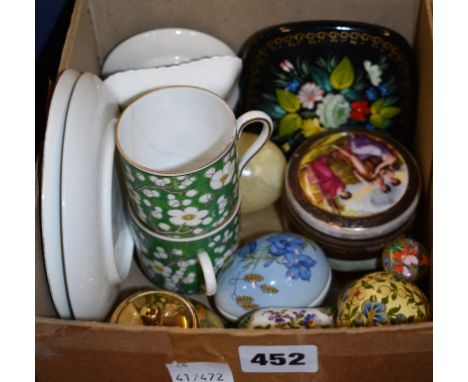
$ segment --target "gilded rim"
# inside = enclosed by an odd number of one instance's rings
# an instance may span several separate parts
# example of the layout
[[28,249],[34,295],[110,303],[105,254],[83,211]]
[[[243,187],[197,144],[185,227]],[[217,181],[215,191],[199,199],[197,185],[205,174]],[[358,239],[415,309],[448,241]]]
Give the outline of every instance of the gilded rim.
[[382,251],[387,243],[398,238],[406,236],[411,230],[415,221],[416,215],[414,214],[403,224],[396,229],[396,230],[382,236],[377,236],[366,239],[354,239],[334,237],[320,231],[309,225],[297,215],[288,202],[285,194],[281,200],[281,205],[284,210],[284,217],[286,225],[289,229],[313,240],[323,248],[328,259],[339,260],[350,263],[358,261],[373,260],[380,258]]
[[156,295],[171,298],[176,300],[182,304],[188,313],[191,321],[191,328],[199,328],[199,323],[197,315],[195,309],[191,303],[187,300],[181,296],[175,293],[163,290],[144,290],[136,293],[128,297],[119,304],[112,314],[108,322],[112,323],[119,324],[119,317],[125,308],[139,298],[144,297],[150,295]]
[[[114,132],[115,143],[120,155],[133,166],[141,171],[155,175],[178,176],[197,172],[210,166],[223,157],[230,149],[237,139],[236,124],[236,119],[229,105],[221,98],[213,92],[196,86],[177,85],[175,86],[168,86],[156,88],[156,89],[141,96],[128,105],[119,117],[116,124]],[[213,97],[226,108],[232,122],[233,132],[228,144],[216,157],[209,162],[196,168],[191,168],[177,171],[173,171],[152,169],[136,162],[125,152],[120,144],[118,137],[118,130],[121,124],[122,119],[127,112],[136,105],[136,104],[158,92],[166,90],[177,89],[189,89],[203,92]]]

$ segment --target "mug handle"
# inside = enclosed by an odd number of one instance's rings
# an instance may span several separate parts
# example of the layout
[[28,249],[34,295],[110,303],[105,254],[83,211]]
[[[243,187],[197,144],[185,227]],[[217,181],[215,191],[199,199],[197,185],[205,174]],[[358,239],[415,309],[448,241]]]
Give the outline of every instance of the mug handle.
[[204,276],[205,284],[205,290],[206,288],[205,294],[210,297],[216,293],[217,287],[216,274],[211,260],[209,256],[206,252],[198,252],[198,259]]
[[245,152],[242,156],[239,161],[239,169],[238,171],[240,175],[243,169],[248,162],[263,146],[270,138],[273,130],[273,123],[269,115],[261,111],[252,110],[254,111],[249,111],[241,115],[237,120],[237,140],[245,128],[252,123],[258,122],[262,124],[262,129],[258,137],[254,142]]

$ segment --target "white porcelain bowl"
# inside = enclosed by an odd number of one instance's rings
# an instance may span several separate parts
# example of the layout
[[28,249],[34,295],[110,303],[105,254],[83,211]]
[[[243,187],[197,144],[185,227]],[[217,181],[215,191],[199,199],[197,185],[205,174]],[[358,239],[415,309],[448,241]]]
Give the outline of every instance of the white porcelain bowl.
[[242,61],[239,57],[226,56],[220,57],[218,56],[166,67],[132,70],[117,73],[110,76],[104,81],[105,86],[114,94],[120,106],[124,107],[140,96],[159,87],[180,85],[200,87],[211,91],[223,99],[230,99],[235,85],[242,69]]
[[236,56],[236,53],[227,45],[222,41],[210,35],[195,30],[179,28],[165,28],[148,31],[138,34],[127,39],[115,47],[106,58],[103,64],[101,72],[104,77],[117,72],[133,69],[153,68],[162,66],[175,65],[203,58],[217,56]]

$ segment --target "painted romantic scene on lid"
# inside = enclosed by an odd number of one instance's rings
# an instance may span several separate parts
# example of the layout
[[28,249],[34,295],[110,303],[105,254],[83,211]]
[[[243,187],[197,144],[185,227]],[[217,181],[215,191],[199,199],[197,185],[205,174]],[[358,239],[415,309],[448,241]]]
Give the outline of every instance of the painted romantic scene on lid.
[[307,198],[314,206],[331,213],[348,217],[365,217],[380,213],[394,206],[404,195],[408,185],[408,168],[403,158],[391,144],[365,132],[337,132],[315,141],[301,159],[298,171],[298,176],[301,188]]

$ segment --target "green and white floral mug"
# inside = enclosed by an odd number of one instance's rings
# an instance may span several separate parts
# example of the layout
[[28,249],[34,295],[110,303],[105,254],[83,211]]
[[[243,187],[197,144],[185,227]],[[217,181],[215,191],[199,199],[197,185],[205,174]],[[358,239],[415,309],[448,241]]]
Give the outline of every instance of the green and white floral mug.
[[217,287],[216,274],[230,255],[237,249],[239,240],[239,225],[240,203],[237,203],[236,209],[226,222],[215,230],[211,232],[197,237],[176,239],[163,236],[151,231],[140,222],[130,208],[130,225],[135,244],[138,261],[143,272],[148,279],[158,287],[184,294],[204,293],[209,296],[215,295]]
[[[244,166],[264,145],[272,134],[272,121],[268,115],[260,111],[249,111],[236,119],[231,109],[221,98],[207,90],[188,86],[174,86],[157,89],[139,98],[125,109],[118,122],[115,133],[116,145],[120,155],[131,207],[142,223],[155,233],[174,238],[188,238],[205,234],[221,226],[234,211],[239,197],[238,177]],[[236,143],[244,128],[255,121],[261,123],[262,129],[258,137],[244,154],[238,159]]]

